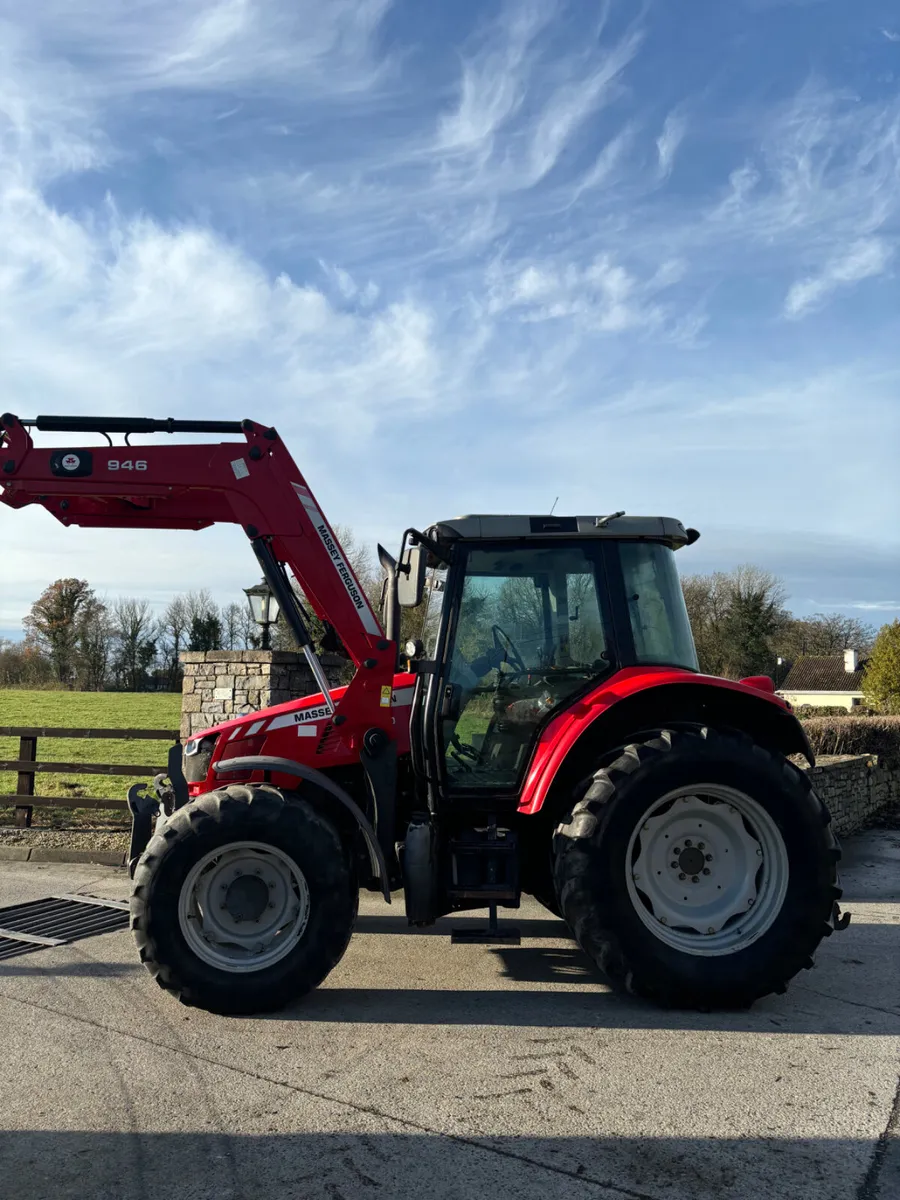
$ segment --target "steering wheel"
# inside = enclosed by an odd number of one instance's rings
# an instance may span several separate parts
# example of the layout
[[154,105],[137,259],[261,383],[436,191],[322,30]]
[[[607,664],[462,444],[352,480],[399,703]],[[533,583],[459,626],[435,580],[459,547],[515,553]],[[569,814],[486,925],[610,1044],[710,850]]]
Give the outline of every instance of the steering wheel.
[[524,662],[515,644],[509,635],[498,625],[495,624],[492,627],[492,632],[494,644],[497,649],[504,649],[501,638],[505,641],[506,645],[505,649],[509,651],[512,664],[518,672],[525,674],[529,674],[529,669]]

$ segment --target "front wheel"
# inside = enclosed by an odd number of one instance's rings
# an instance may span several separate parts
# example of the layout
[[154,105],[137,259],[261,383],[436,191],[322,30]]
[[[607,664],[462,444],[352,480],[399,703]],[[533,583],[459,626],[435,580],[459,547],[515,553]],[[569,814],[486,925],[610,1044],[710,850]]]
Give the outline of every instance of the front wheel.
[[834,903],[839,896],[836,865],[840,855],[826,808],[814,794],[805,774],[782,757],[741,737],[699,729],[694,732],[666,732],[645,743],[628,746],[611,765],[598,771],[554,837],[554,876],[563,913],[580,944],[612,981],[659,1002],[686,1007],[741,1007],[770,992],[781,992],[800,969],[813,966],[812,954],[827,932]]
[[132,927],[142,960],[159,984],[187,1003],[223,1014],[244,1014],[276,1010],[317,986],[340,960],[348,943],[357,913],[358,889],[351,862],[334,826],[308,802],[267,785],[234,786],[208,793],[176,811],[150,841],[136,868],[131,901]]

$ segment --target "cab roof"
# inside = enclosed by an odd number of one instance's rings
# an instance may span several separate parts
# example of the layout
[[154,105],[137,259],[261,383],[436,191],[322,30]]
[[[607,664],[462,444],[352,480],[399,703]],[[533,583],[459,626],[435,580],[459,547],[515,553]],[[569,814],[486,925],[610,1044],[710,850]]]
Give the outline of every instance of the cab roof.
[[485,539],[494,540],[557,537],[594,537],[610,539],[649,540],[665,543],[675,549],[693,543],[699,536],[696,530],[687,529],[679,520],[670,517],[630,516],[623,513],[604,515],[578,516],[475,514],[452,518],[438,523],[429,530],[429,535],[437,541],[474,540]]

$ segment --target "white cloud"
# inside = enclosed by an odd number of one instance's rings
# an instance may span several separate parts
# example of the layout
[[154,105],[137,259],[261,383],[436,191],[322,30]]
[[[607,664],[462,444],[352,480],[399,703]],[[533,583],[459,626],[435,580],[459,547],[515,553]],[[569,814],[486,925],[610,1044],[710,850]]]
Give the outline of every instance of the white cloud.
[[506,313],[528,323],[566,320],[585,331],[603,335],[660,331],[673,319],[671,312],[658,301],[658,295],[680,279],[681,266],[673,262],[664,263],[652,277],[642,281],[608,254],[602,254],[583,265],[549,260],[524,264],[496,260],[488,270],[489,310],[494,314]]
[[549,99],[534,127],[530,151],[530,180],[532,184],[541,179],[552,169],[581,124],[596,110],[617,79],[636,55],[642,39],[639,32],[633,30],[607,52],[600,55],[600,60],[591,71],[560,87]]
[[254,0],[51,0],[31,6],[0,0],[0,9],[44,46],[47,54],[63,61],[72,50],[86,61],[96,92],[123,95],[129,92],[168,89],[215,91],[300,98],[311,93],[349,94],[371,87],[384,67],[375,54],[375,39],[391,0]]
[[454,110],[441,114],[430,153],[437,161],[441,186],[459,191],[476,191],[489,196],[533,188],[551,173],[587,121],[614,92],[619,79],[637,53],[644,35],[635,26],[616,39],[605,39],[606,22],[602,20],[587,47],[566,52],[548,67],[542,34],[555,14],[553,3],[507,6],[499,20],[485,27],[472,53],[463,59],[458,101]]
[[884,28],[881,31],[883,35],[889,42],[900,43],[900,32]]
[[658,161],[659,173],[662,178],[668,177],[672,170],[676,154],[687,131],[687,122],[685,117],[677,112],[670,112],[666,118],[661,133],[656,142]]
[[552,4],[528,4],[515,8],[508,6],[501,18],[482,31],[476,48],[463,59],[458,100],[455,108],[439,117],[436,149],[440,151],[462,151],[489,154],[493,137],[518,110],[525,97],[532,45],[552,15]]
[[861,240],[848,248],[847,252],[833,259],[821,273],[796,282],[791,287],[786,298],[784,308],[785,315],[792,318],[802,317],[823,302],[835,290],[884,273],[890,264],[894,249],[878,238]]

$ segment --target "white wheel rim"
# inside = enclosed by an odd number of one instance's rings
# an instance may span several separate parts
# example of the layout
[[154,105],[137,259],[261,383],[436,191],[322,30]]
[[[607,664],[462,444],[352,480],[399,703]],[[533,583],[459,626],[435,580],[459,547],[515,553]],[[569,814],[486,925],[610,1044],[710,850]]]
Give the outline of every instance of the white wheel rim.
[[759,939],[769,929],[782,909],[788,885],[789,861],[782,834],[765,808],[750,796],[725,786],[704,784],[671,792],[648,808],[630,838],[626,861],[626,885],[637,915],[659,940],[679,951],[700,956],[719,956],[737,953]]
[[230,972],[244,973],[262,970],[285,958],[303,937],[310,915],[309,889],[302,871],[286,853],[266,843],[238,840],[209,852],[194,865],[181,887],[178,906],[179,927],[189,947],[205,963]]

